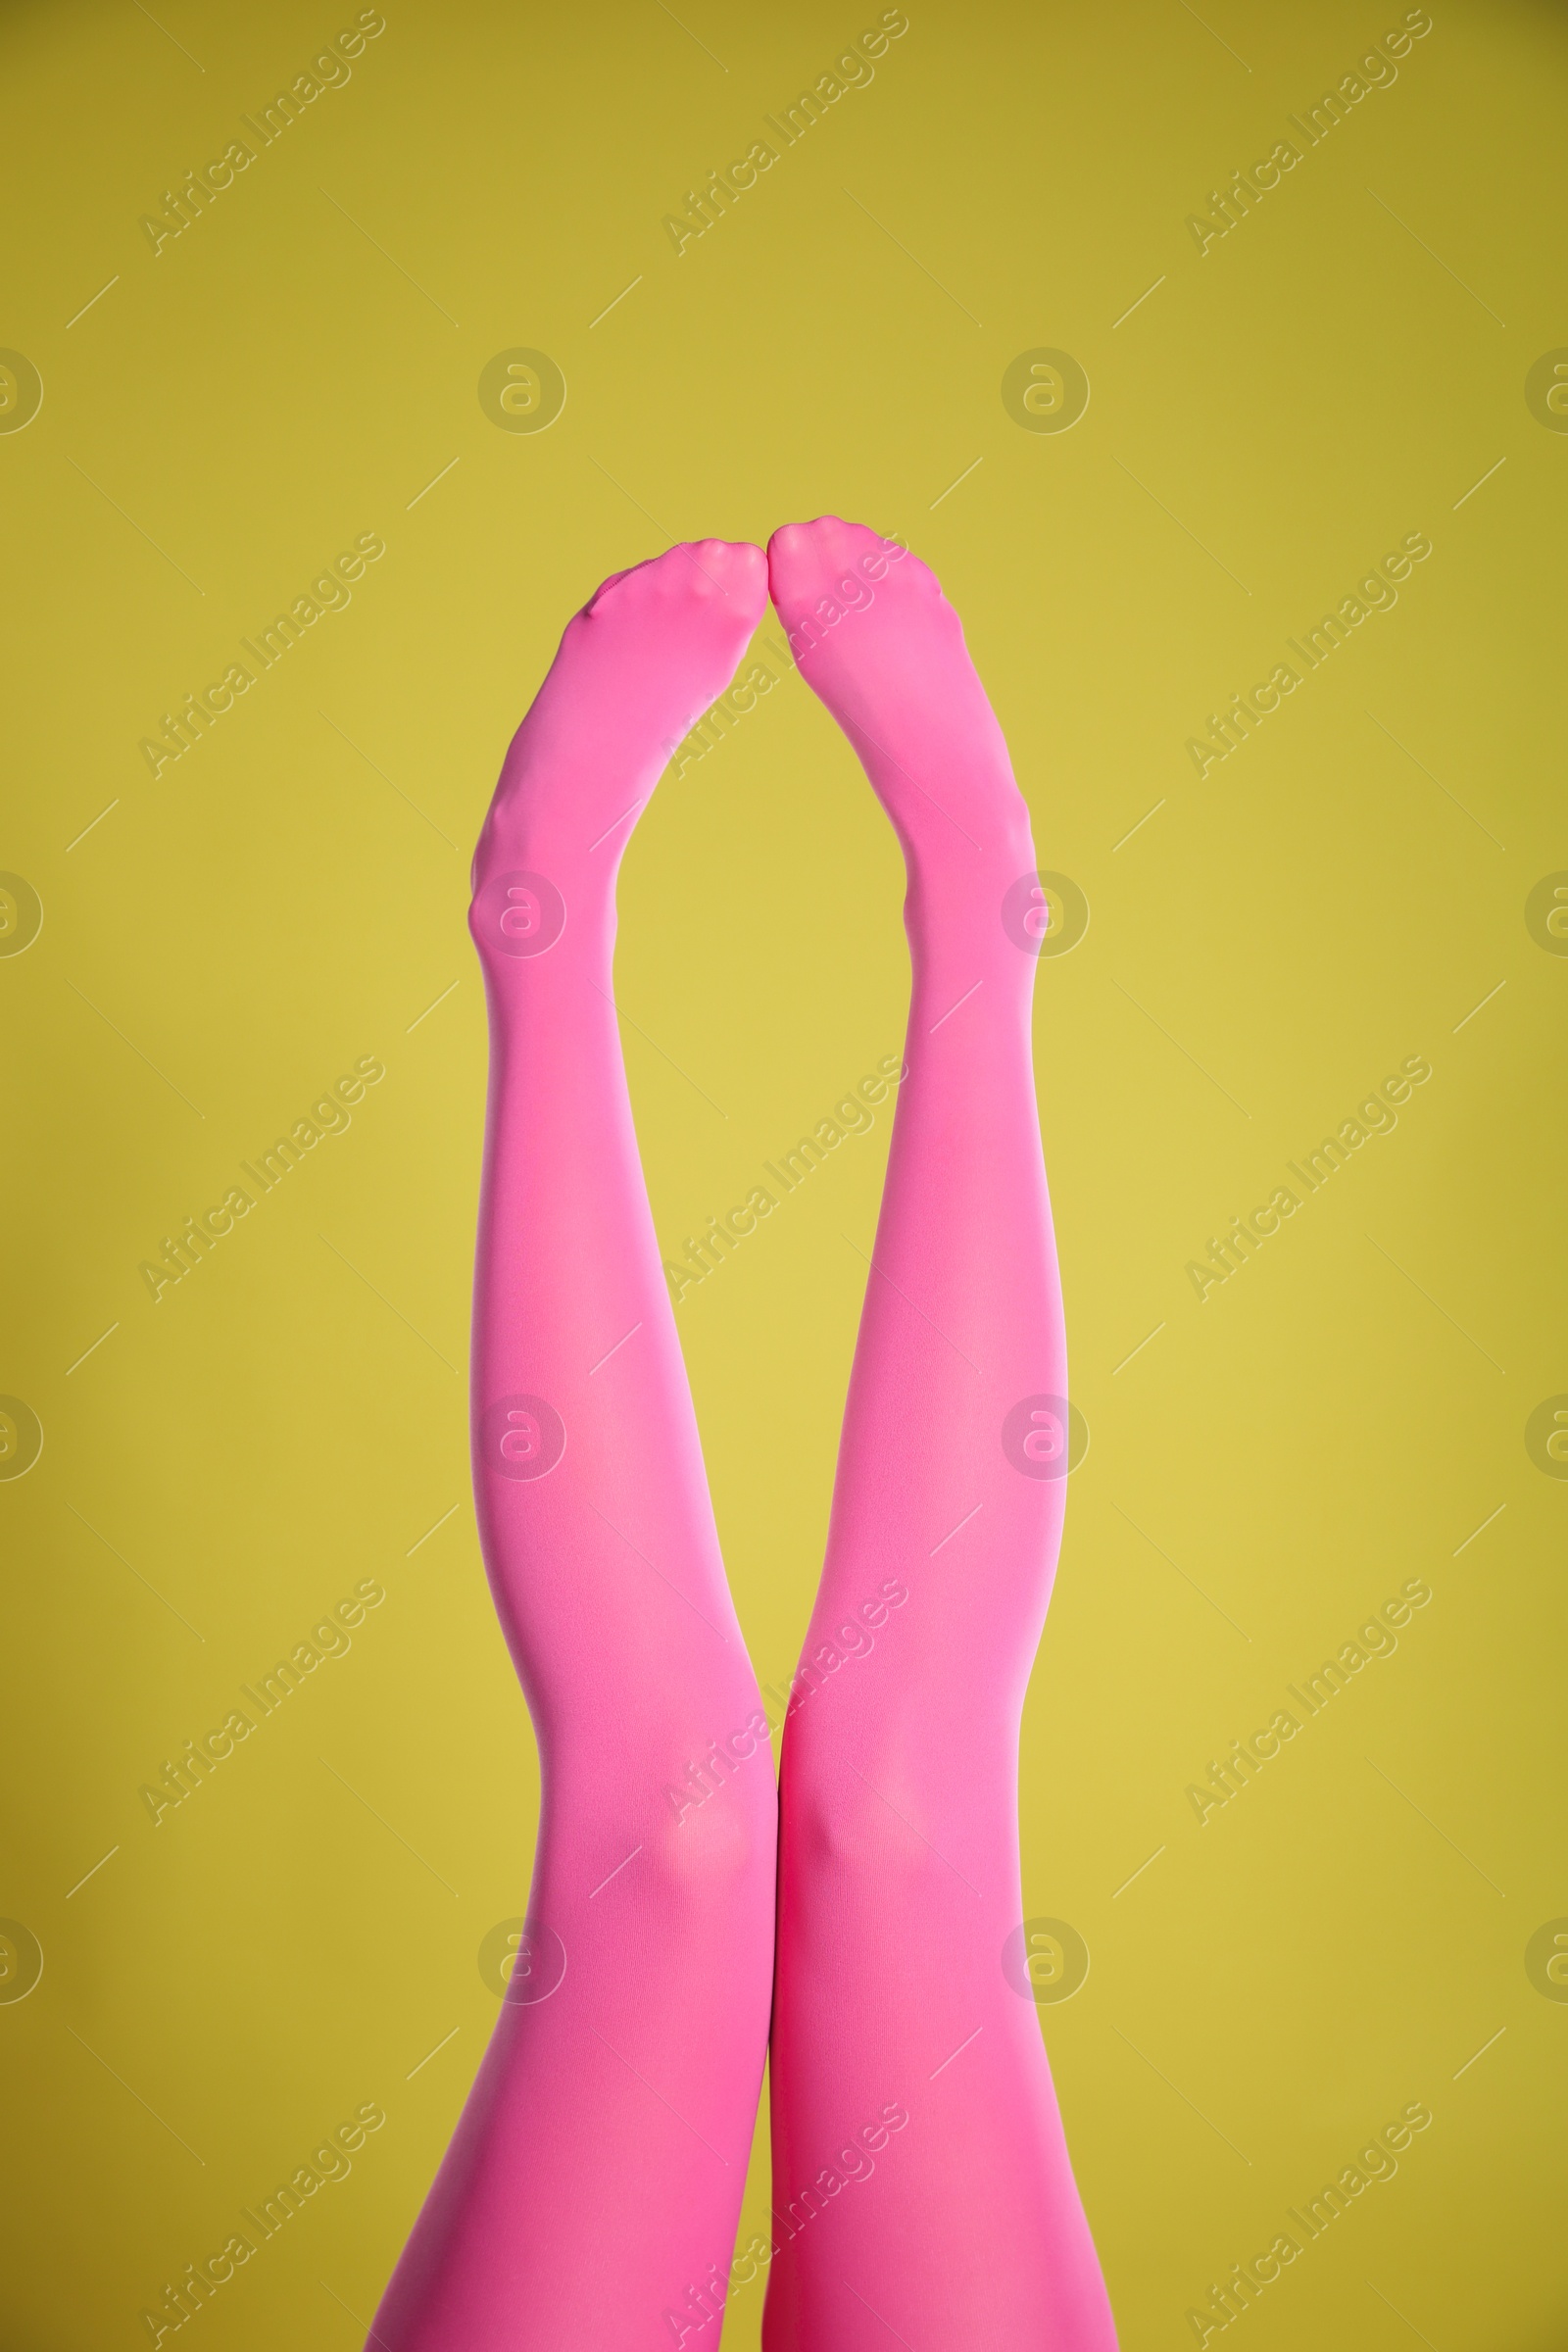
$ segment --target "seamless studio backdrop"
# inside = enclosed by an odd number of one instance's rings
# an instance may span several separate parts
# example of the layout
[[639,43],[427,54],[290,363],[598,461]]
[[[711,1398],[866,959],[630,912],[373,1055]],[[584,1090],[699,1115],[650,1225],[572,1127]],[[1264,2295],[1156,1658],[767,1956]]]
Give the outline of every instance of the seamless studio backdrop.
[[[24,2352],[113,2352],[184,2322],[215,2346],[353,2352],[436,2165],[488,2034],[528,1888],[537,1765],[479,1563],[467,1479],[466,1348],[485,1063],[482,993],[465,926],[468,855],[504,748],[570,615],[605,575],[667,545],[837,511],[905,537],[940,573],[1007,733],[1053,896],[1036,1006],[1037,1069],[1080,1418],[1059,1580],[1024,1723],[1021,1934],[997,1963],[1038,2008],[1127,2352],[1217,2339],[1222,2320],[1277,2352],[1550,2352],[1568,2326],[1560,2231],[1568,1982],[1561,1704],[1568,1454],[1559,1100],[1568,870],[1558,699],[1568,452],[1568,230],[1560,198],[1568,36],[1559,7],[1126,0],[1089,15],[1018,6],[542,9],[12,3],[1,30],[8,178],[0,431],[17,683],[5,706],[0,989],[11,1064],[0,1485],[8,1579],[0,2046],[14,2124],[4,2340]],[[730,700],[676,754],[625,862],[617,983],[636,1117],[743,1627],[776,1717],[808,1620],[889,1130],[906,990],[898,852],[848,747],[796,676],[770,614]],[[761,2279],[732,2293],[725,2343],[758,2344]],[[1247,2296],[1229,2280],[1286,2232],[1300,2250]],[[740,2242],[768,2227],[760,2120]],[[713,1233],[761,1185],[776,1207],[727,1248]]]

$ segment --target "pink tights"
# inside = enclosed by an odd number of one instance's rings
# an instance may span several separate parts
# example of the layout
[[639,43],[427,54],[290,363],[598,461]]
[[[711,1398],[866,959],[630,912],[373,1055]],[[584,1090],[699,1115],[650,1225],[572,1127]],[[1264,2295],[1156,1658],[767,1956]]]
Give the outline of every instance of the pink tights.
[[[766,2352],[949,2352],[956,2345],[1114,2352],[1114,2325],[1069,2163],[1036,2013],[1003,1964],[1021,1913],[1016,1793],[1018,1721],[1054,1576],[1065,1492],[1066,1370],[1059,1289],[1035,1102],[1029,1025],[1042,909],[1027,811],[954,612],[921,563],[860,527],[831,518],[780,530],[767,550],[706,540],[615,576],[574,619],[510,752],[475,853],[470,926],[486,976],[492,1047],[471,1359],[475,1501],[492,1590],[540,1743],[543,1800],[526,1938],[476,2083],[373,2326],[384,2352],[715,2352],[729,2284],[767,2269]],[[912,984],[904,1079],[845,1418],[826,1561],[774,1785],[765,1721],[723,1572],[688,1387],[637,1153],[612,997],[616,867],[671,748],[727,684],[771,593],[808,681],[848,733],[906,852]],[[735,2232],[771,2018],[774,2228],[736,2259]],[[852,1623],[879,1628],[854,1675],[820,1675],[812,1654]],[[718,1744],[710,1797],[694,1806],[682,1783]]]

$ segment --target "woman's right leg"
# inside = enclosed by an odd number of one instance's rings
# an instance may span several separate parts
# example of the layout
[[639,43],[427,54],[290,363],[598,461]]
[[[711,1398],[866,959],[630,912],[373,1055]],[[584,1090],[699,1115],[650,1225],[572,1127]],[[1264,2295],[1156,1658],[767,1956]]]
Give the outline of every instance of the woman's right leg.
[[763,608],[766,570],[759,549],[705,541],[618,576],[569,624],[551,673],[512,745],[475,857],[470,925],[485,973],[491,1027],[490,1087],[473,1322],[472,1409],[475,1501],[492,1590],[539,1739],[543,1798],[528,1926],[495,2032],[445,2160],[376,2317],[371,2342],[389,2352],[665,2352],[679,2338],[716,2344],[769,2023],[776,1810],[768,1733],[723,1573],[687,1383],[637,1152],[612,992],[615,872],[622,848],[673,744],[725,686]]

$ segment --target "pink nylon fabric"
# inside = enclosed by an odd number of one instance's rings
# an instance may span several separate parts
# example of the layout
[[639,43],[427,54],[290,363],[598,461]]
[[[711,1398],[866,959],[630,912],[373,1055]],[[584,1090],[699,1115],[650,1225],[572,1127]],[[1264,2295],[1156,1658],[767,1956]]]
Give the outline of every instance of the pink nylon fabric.
[[[1045,914],[1025,808],[955,614],[919,561],[858,526],[828,518],[776,533],[768,551],[705,540],[614,577],[569,624],[552,670],[512,744],[475,856],[470,925],[486,978],[492,1054],[471,1348],[474,1490],[488,1576],[540,1744],[543,1802],[527,1925],[497,2027],[453,2141],[373,2323],[381,2352],[716,2352],[726,2300],[766,2272],[766,2352],[1027,2344],[1032,2352],[1115,2352],[1110,2311],[1067,2157],[1035,2008],[1006,1954],[1021,1920],[1016,1800],[1017,1726],[1060,1540],[1068,1430],[1061,1308],[1030,1062],[1030,1002]],[[784,1732],[782,1792],[719,1554],[687,1383],[637,1154],[612,991],[617,859],[673,746],[730,679],[771,589],[806,679],[848,732],[906,849],[912,987],[906,1061],[840,1451],[827,1560]],[[772,1997],[773,2229],[735,2259],[735,2237]]]

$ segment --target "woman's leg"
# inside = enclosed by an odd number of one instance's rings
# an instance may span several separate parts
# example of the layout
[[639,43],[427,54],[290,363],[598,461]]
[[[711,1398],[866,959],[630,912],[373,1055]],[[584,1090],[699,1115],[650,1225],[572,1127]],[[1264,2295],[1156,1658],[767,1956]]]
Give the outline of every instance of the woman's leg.
[[470,926],[487,980],[492,1054],[471,1359],[474,1492],[490,1585],[538,1735],[543,1797],[528,1925],[496,2029],[454,2138],[373,2325],[381,2352],[668,2352],[675,2314],[718,2308],[710,2282],[728,2274],[762,2069],[769,2006],[776,1808],[767,1731],[724,1576],[685,1374],[639,1161],[612,994],[615,872],[624,843],[675,742],[727,683],[765,602],[765,564],[758,548],[704,541],[616,577],[570,622],[546,683],[514,740],[475,854]]
[[830,519],[779,531],[769,545],[770,588],[806,678],[846,729],[905,847],[912,979],[906,1061],[846,1411],[825,1569],[785,1733],[772,2074],[775,2242],[763,2333],[771,2352],[869,2352],[873,2346],[1028,2346],[1031,2352],[1108,2352],[1116,2340],[1105,2291],[1070,2167],[1035,2008],[1004,1974],[1004,1950],[1021,1916],[1016,1785],[1019,1718],[1054,1570],[1065,1490],[1065,1358],[1059,1286],[1034,1094],[1029,1016],[1044,906],[1025,806],[955,614],[926,567],[861,528]]

